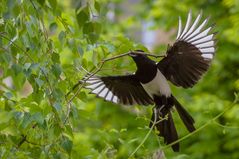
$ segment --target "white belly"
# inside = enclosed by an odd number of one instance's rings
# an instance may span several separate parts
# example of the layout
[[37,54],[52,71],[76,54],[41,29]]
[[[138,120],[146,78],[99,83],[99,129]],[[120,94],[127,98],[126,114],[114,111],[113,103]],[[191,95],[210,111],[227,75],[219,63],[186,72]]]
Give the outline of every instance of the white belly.
[[171,96],[171,92],[170,87],[167,81],[167,80],[163,74],[158,70],[157,69],[157,73],[153,80],[146,84],[143,84],[141,83],[146,92],[153,98],[153,95],[163,95],[167,97]]

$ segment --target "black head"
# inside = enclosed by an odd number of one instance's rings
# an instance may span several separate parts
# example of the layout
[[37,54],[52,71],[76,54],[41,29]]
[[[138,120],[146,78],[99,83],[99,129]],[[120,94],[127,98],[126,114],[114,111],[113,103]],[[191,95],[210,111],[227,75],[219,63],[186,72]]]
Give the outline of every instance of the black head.
[[141,59],[141,60],[144,59],[148,59],[148,58],[144,53],[144,51],[140,50],[134,50],[136,51],[132,51],[129,55],[130,56],[135,60],[135,62]]
[[155,75],[157,71],[157,67],[155,61],[154,61],[147,57],[147,55],[143,54],[144,52],[140,50],[137,50],[132,52],[128,55],[132,57],[137,66],[136,76],[137,76],[140,81],[140,82],[145,83],[150,81]]
[[152,61],[152,60],[148,58],[144,51],[140,50],[136,50],[134,51],[130,51],[132,52],[128,55],[131,56],[133,58],[136,64],[143,62],[143,63],[147,62]]

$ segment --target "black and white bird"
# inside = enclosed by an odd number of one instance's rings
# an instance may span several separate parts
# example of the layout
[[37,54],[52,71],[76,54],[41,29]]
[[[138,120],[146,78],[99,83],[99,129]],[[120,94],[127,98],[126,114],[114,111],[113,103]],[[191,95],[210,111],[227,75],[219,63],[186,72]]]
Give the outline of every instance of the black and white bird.
[[[213,26],[206,27],[208,22],[208,18],[204,20],[200,23],[202,15],[202,12],[197,16],[194,22],[192,22],[192,15],[190,10],[184,29],[182,26],[181,18],[179,18],[179,22],[178,31],[175,43],[167,49],[166,55],[162,60],[157,63],[146,56],[147,55],[139,54],[133,52],[129,54],[133,59],[137,67],[136,73],[130,75],[116,76],[109,76],[101,77],[96,75],[89,78],[85,78],[87,84],[84,88],[91,89],[91,93],[95,94],[99,97],[103,98],[108,101],[119,104],[130,105],[138,104],[141,105],[155,105],[156,111],[153,112],[151,120],[150,127],[151,127],[155,118],[157,123],[154,125],[159,132],[159,136],[163,136],[165,144],[170,144],[178,139],[178,135],[174,124],[171,112],[172,108],[175,107],[180,117],[188,130],[191,132],[195,130],[194,124],[194,120],[191,116],[176,99],[172,94],[168,81],[172,82],[175,86],[186,88],[193,87],[208,69],[214,56],[215,50],[215,33],[212,33]],[[175,143],[172,147],[174,151],[179,151],[179,143]],[[158,122],[163,118],[166,119]]]

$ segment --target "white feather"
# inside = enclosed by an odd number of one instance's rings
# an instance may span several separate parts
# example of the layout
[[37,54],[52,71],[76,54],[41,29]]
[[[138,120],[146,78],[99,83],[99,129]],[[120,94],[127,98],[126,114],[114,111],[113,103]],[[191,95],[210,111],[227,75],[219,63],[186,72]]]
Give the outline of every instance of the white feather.
[[118,103],[118,97],[116,96],[114,96],[112,101],[115,103]]
[[208,59],[212,59],[213,58],[213,54],[202,54],[201,56]]
[[192,43],[192,44],[196,45],[202,43],[207,42],[212,40],[214,35],[212,34],[211,34],[207,36],[202,38],[202,39],[197,40]]
[[179,17],[179,22],[178,31],[176,39],[178,39],[181,34],[182,30],[182,24],[181,17]]
[[86,88],[90,89],[94,89],[98,87],[99,85],[103,83],[104,82],[98,82],[100,83],[96,83],[91,85],[86,86]]
[[201,25],[190,35],[186,38],[185,39],[186,41],[192,37],[198,34],[206,24],[208,21],[208,19],[205,19]]
[[107,90],[109,89],[105,87],[103,91],[99,92],[101,93],[97,95],[99,96],[102,97],[106,97],[105,96],[109,90]]
[[110,90],[106,98],[105,99],[109,101],[111,101],[113,95],[111,91]]
[[92,93],[97,94],[106,86],[104,85],[101,86],[93,90]]
[[201,18],[202,13],[200,13],[197,17],[193,24],[189,30],[181,39],[182,39],[186,38],[189,34],[193,32],[198,23]]
[[209,28],[205,30],[196,36],[189,40],[188,41],[188,42],[192,42],[197,39],[203,38],[203,37],[207,36],[207,35],[211,29],[213,27],[209,27]]
[[[208,41],[210,42],[203,43],[196,45],[197,48],[201,48],[210,47],[214,46],[214,41]],[[194,44],[193,42],[192,44]]]
[[208,48],[198,49],[203,53],[212,53],[210,52],[214,53],[215,52],[215,48],[213,47]]
[[192,15],[191,14],[191,10],[188,14],[188,16],[185,28],[184,28],[183,32],[180,36],[179,39],[181,39],[186,32],[187,32],[191,22]]
[[94,77],[90,77],[91,78],[87,79],[88,77],[83,78],[89,80],[99,80],[99,78]]
[[87,80],[86,83],[90,84],[98,82],[100,82],[100,80]]

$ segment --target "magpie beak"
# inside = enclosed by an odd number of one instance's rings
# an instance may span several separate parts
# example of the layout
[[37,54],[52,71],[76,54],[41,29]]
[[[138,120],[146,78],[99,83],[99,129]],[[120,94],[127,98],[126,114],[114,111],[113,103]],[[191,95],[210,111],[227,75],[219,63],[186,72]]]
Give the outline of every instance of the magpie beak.
[[[144,51],[142,50],[134,50],[136,51],[131,51],[129,54],[129,56],[134,57],[132,58],[139,56],[137,55],[141,55],[139,53],[144,53]],[[145,56],[146,55],[144,55],[144,56]],[[142,55],[143,55],[143,54],[142,54]]]
[[[138,104],[141,105],[155,105],[150,124],[150,127],[154,126],[159,132],[159,136],[163,137],[166,144],[170,144],[178,140],[178,135],[173,120],[171,111],[174,106],[187,129],[191,132],[195,130],[193,118],[191,116],[176,99],[172,94],[168,81],[179,87],[187,88],[192,87],[198,82],[201,77],[208,69],[214,56],[215,50],[215,41],[214,37],[215,33],[211,33],[213,26],[206,27],[208,19],[204,20],[200,23],[202,14],[201,12],[192,23],[192,14],[189,12],[185,27],[183,29],[181,19],[179,19],[178,33],[174,44],[168,48],[166,57],[157,63],[146,56],[142,54],[137,54],[133,52],[129,54],[133,59],[137,66],[136,74],[116,76],[106,76],[102,77],[98,76],[94,76],[89,78],[86,75],[85,79],[87,84],[85,88],[90,89],[92,93],[108,101],[119,104],[130,105]],[[179,151],[179,143],[176,143],[171,146],[174,151]]]
[[129,53],[129,56],[134,57],[135,57],[139,54],[137,54],[133,52]]

